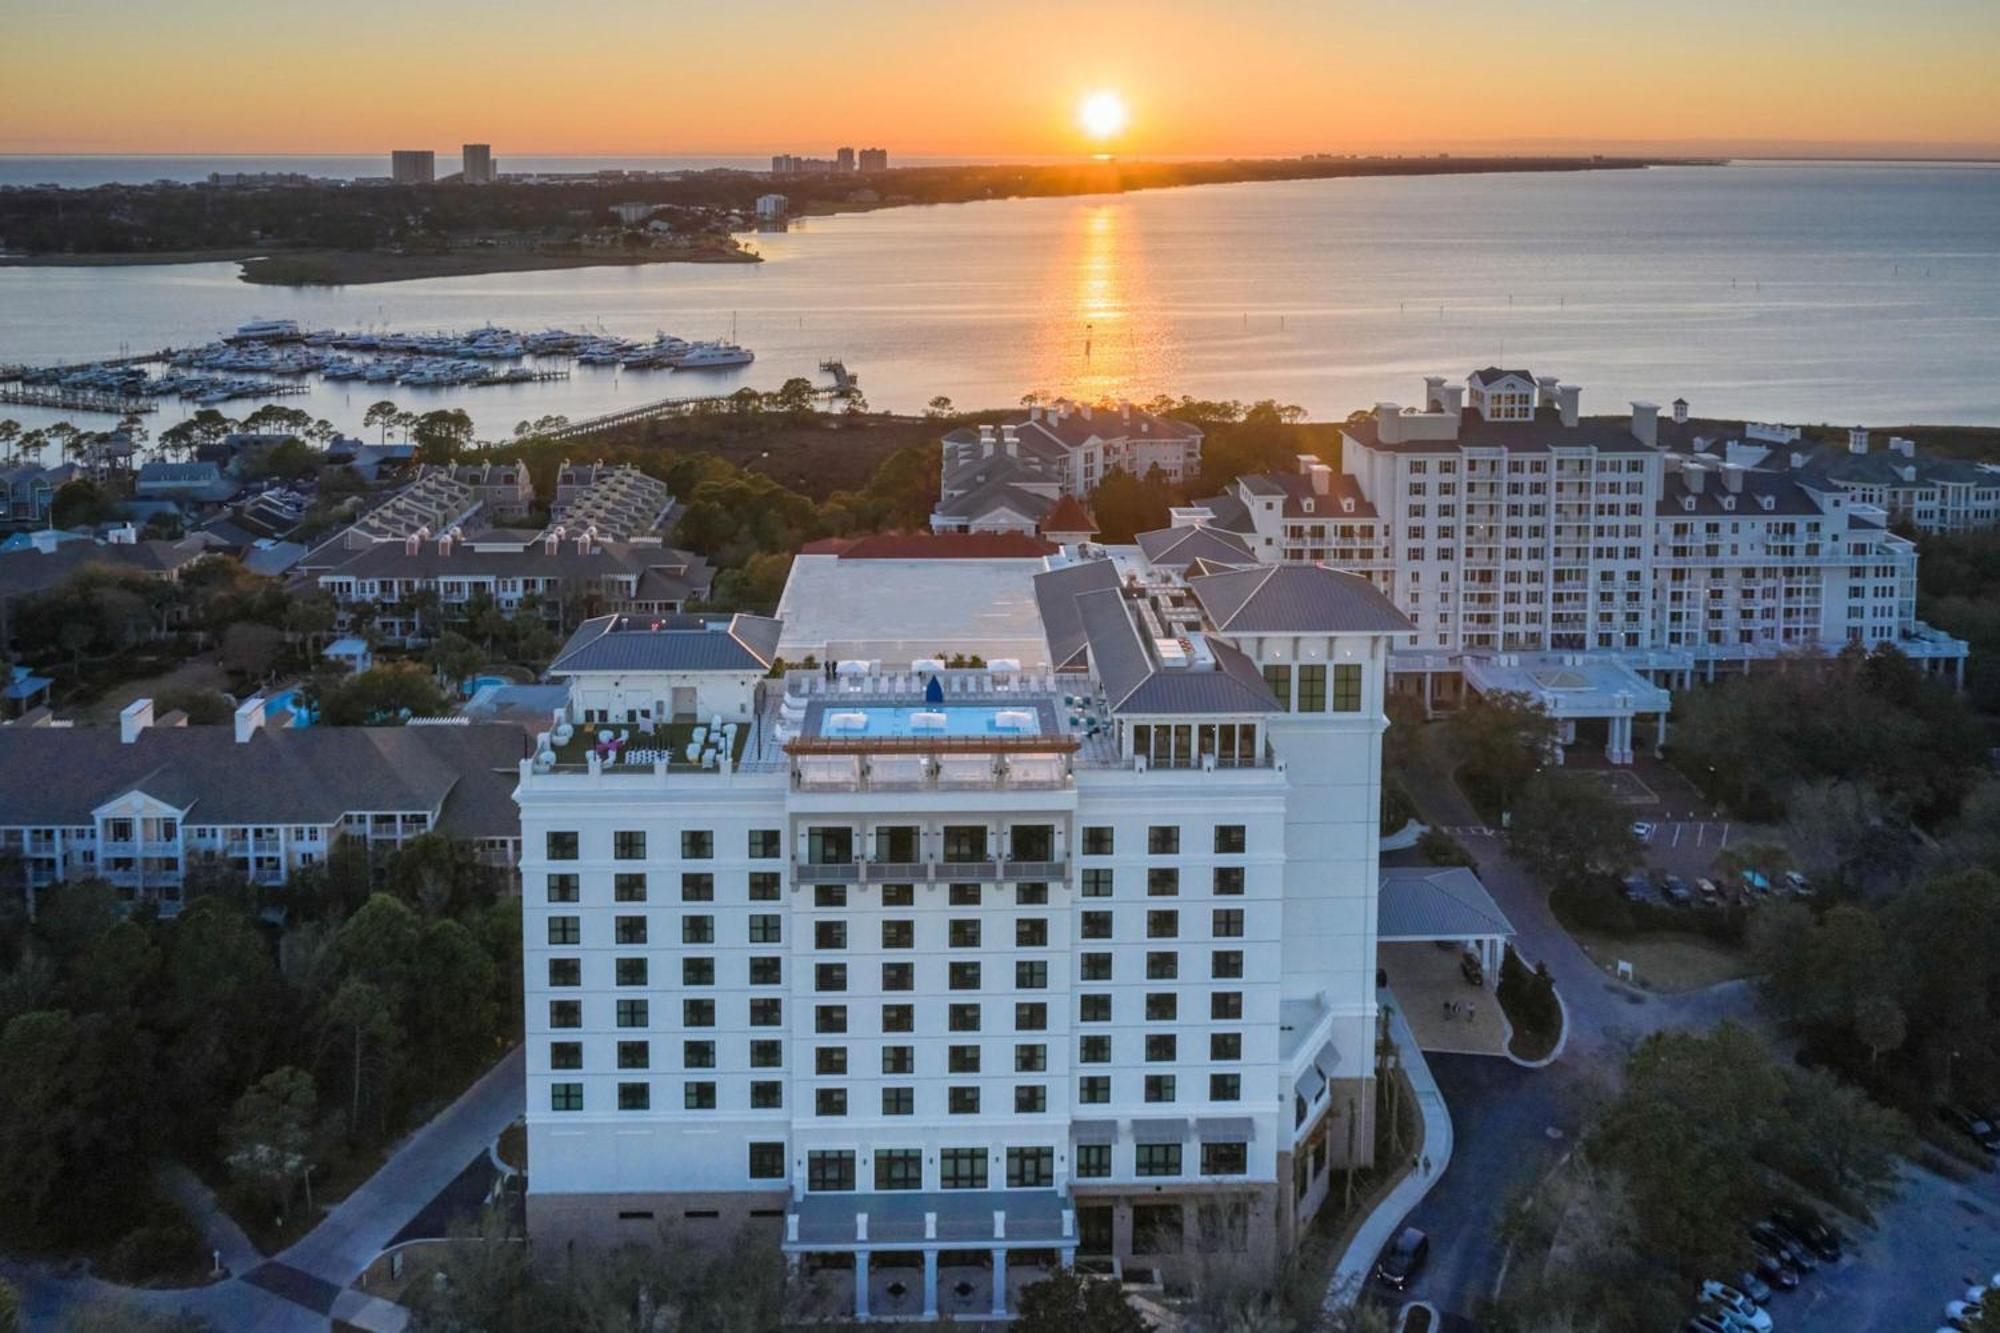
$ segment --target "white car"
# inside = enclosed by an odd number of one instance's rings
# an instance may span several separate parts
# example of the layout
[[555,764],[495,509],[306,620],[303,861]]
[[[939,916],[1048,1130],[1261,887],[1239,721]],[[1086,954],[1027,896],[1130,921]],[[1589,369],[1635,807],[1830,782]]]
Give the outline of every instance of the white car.
[[1947,1304],[1944,1310],[1944,1321],[1951,1329],[1963,1331],[1969,1328],[1971,1319],[1975,1317],[1975,1308],[1962,1301],[1955,1300]]
[[1701,1292],[1701,1301],[1712,1309],[1721,1322],[1747,1333],[1771,1333],[1772,1321],[1770,1314],[1733,1286],[1714,1280],[1704,1281]]
[[1651,822],[1641,821],[1635,821],[1631,826],[1631,831],[1633,835],[1641,840],[1649,840],[1655,832],[1657,826]]

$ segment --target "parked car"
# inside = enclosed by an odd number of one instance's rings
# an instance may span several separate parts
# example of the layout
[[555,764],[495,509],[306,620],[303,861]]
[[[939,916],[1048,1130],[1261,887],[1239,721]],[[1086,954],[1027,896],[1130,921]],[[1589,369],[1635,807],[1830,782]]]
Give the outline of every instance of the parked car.
[[1745,868],[1741,873],[1741,877],[1747,888],[1759,894],[1768,894],[1773,890],[1770,880],[1759,872],[1753,869]]
[[1652,895],[1652,886],[1644,875],[1627,875],[1621,883],[1621,894],[1628,902],[1639,903],[1649,900]]
[[1657,826],[1653,822],[1641,821],[1636,821],[1631,824],[1631,831],[1633,836],[1643,841],[1650,839],[1657,830]]
[[1767,1304],[1772,1298],[1773,1294],[1772,1288],[1753,1271],[1746,1270],[1736,1276],[1734,1284],[1752,1300],[1761,1305]]
[[1789,1292],[1797,1289],[1801,1283],[1801,1274],[1776,1253],[1760,1247],[1754,1252],[1755,1275],[1776,1292]]
[[1968,1330],[1972,1325],[1972,1320],[1977,1318],[1977,1311],[1963,1301],[1952,1301],[1947,1304],[1944,1310],[1944,1323],[1954,1330]]
[[1461,953],[1460,964],[1461,974],[1468,983],[1477,987],[1484,987],[1484,973],[1482,960],[1477,952],[1467,948]]
[[1803,1275],[1814,1271],[1818,1266],[1817,1261],[1805,1248],[1793,1241],[1777,1228],[1767,1222],[1759,1222],[1750,1227],[1749,1234],[1753,1243],[1777,1255],[1788,1265]]
[[1691,1318],[1685,1326],[1685,1333],[1736,1333],[1714,1315],[1702,1314]]
[[1836,1262],[1842,1257],[1841,1236],[1816,1215],[1802,1206],[1793,1205],[1773,1210],[1768,1220],[1796,1242],[1806,1247],[1817,1257],[1826,1262]]
[[1789,889],[1797,896],[1806,897],[1811,895],[1812,889],[1809,880],[1798,871],[1792,870],[1785,873],[1784,879]]
[[1697,879],[1695,889],[1704,904],[1712,905],[1718,903],[1721,898],[1721,892],[1717,885],[1708,878],[1702,877]]
[[1378,1264],[1377,1279],[1384,1287],[1399,1291],[1406,1290],[1421,1270],[1428,1257],[1428,1239],[1424,1232],[1414,1227],[1406,1227],[1397,1236]]
[[1938,1107],[1939,1119],[1976,1143],[1989,1154],[2000,1153],[2000,1130],[1996,1130],[1993,1124],[1963,1107],[1946,1105]]
[[1772,1322],[1770,1315],[1743,1292],[1723,1282],[1708,1280],[1702,1284],[1700,1299],[1704,1305],[1712,1307],[1719,1317],[1732,1318],[1753,1333],[1770,1333]]
[[1685,906],[1693,902],[1693,894],[1686,882],[1678,876],[1669,874],[1662,879],[1661,892],[1672,906]]

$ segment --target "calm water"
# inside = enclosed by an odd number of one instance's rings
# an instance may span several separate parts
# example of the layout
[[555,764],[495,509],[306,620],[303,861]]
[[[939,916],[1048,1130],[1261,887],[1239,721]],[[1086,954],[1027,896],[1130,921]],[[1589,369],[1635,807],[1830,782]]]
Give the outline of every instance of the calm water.
[[[579,417],[690,391],[690,384],[772,387],[837,355],[857,371],[873,407],[914,411],[939,393],[966,407],[1011,404],[1029,390],[1142,397],[1161,392],[1292,401],[1325,420],[1385,398],[1410,402],[1422,377],[1504,360],[1583,384],[1585,411],[1619,411],[1629,399],[1688,397],[1699,414],[1799,421],[2000,423],[2000,170],[1992,167],[1763,164],[1605,173],[1297,182],[894,210],[813,221],[787,234],[754,237],[764,265],[613,268],[295,291],[240,284],[231,265],[112,269],[0,269],[0,362],[70,360],[207,339],[250,318],[291,317],[310,327],[374,324],[404,329],[599,325],[621,335],[736,336],[759,354],[752,368],[699,375],[584,370],[567,383],[474,390],[394,390],[405,408],[464,405],[489,437],[546,411]],[[353,429],[379,387],[333,384],[291,401]]]

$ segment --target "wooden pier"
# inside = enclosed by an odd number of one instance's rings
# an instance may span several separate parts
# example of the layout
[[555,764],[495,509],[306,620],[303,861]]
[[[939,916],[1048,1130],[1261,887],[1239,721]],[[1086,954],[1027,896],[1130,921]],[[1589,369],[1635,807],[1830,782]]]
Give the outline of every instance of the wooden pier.
[[[570,423],[547,433],[543,438],[558,440],[574,440],[661,418],[680,415],[710,407],[727,409],[734,393],[663,399],[638,407]],[[858,391],[858,379],[839,359],[820,362],[820,370],[834,379],[833,385],[816,387],[815,396],[831,399],[845,398]]]
[[151,399],[64,388],[59,386],[36,386],[15,383],[0,385],[0,403],[50,408],[67,411],[98,412],[119,415],[152,413],[157,410],[157,403]]

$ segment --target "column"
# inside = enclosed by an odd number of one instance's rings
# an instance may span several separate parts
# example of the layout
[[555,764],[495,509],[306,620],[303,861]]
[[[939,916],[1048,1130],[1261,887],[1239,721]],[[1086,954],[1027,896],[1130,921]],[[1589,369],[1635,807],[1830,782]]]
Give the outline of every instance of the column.
[[1434,715],[1433,702],[1433,675],[1427,668],[1421,673],[1422,679],[1422,693],[1425,719],[1429,719]]
[[991,1313],[996,1318],[1003,1318],[1007,1312],[1007,1250],[1000,1248],[991,1251],[992,1259],[992,1290]]
[[934,1320],[938,1317],[938,1250],[926,1248],[923,1253],[924,1318]]
[[1657,716],[1654,753],[1656,758],[1663,757],[1664,747],[1667,741],[1668,725],[1668,713],[1662,710]]
[[854,1280],[855,1284],[855,1316],[858,1321],[870,1319],[870,1272],[869,1253],[865,1251],[856,1251],[855,1258]]

